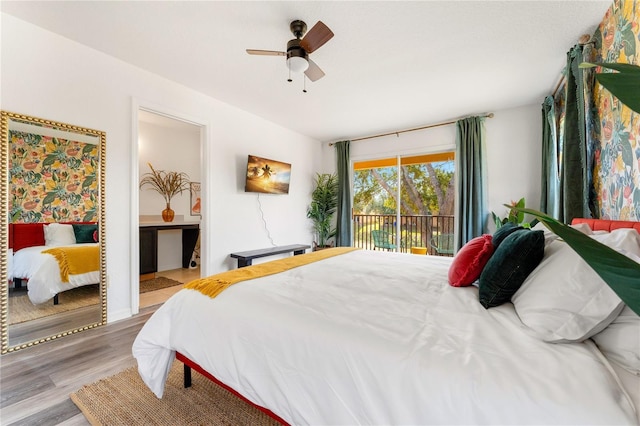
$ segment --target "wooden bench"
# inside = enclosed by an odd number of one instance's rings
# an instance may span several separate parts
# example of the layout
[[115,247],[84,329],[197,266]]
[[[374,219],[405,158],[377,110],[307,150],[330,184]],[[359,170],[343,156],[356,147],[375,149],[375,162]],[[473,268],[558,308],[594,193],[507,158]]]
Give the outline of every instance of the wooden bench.
[[293,252],[293,255],[297,255],[304,254],[306,249],[310,248],[310,245],[294,244],[295,245],[279,246],[234,253],[230,253],[230,257],[237,259],[238,268],[249,266],[252,264],[253,259],[275,255],[280,254]]

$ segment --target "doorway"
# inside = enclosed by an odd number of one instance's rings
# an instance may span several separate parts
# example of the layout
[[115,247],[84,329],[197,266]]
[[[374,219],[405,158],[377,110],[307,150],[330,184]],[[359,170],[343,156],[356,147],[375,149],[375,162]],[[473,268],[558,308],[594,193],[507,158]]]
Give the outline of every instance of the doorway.
[[[200,263],[201,243],[200,237],[202,164],[202,126],[151,111],[140,109],[138,113],[137,157],[139,182],[146,177],[155,177],[173,173],[182,176],[184,181],[175,195],[169,198],[157,190],[158,186],[152,183],[138,188],[138,216],[139,268],[139,308],[162,303],[182,288],[182,284],[201,277]],[[163,219],[163,210],[171,208],[175,217],[170,221]]]

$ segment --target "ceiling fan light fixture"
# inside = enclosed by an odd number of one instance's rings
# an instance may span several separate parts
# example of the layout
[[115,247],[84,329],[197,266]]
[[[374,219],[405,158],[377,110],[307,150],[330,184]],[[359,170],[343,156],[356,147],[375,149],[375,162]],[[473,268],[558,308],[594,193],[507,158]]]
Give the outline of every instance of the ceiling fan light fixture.
[[287,59],[287,65],[289,69],[293,72],[297,73],[301,73],[307,70],[309,66],[309,64],[306,58],[298,56],[292,56]]
[[246,49],[246,52],[251,55],[276,56],[286,56],[286,64],[289,71],[289,77],[286,81],[292,81],[291,77],[291,73],[302,73],[313,82],[323,77],[326,74],[320,69],[316,63],[309,59],[309,54],[321,47],[334,36],[333,32],[322,22],[318,21],[308,33],[306,23],[300,20],[291,21],[290,28],[295,38],[288,41],[286,52],[281,51],[250,49]]

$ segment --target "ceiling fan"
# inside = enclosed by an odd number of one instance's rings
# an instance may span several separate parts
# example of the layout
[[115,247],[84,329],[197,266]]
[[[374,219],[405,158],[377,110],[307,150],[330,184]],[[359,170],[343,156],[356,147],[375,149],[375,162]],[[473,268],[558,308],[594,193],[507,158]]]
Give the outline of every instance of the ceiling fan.
[[287,52],[267,50],[246,49],[247,53],[253,55],[280,56],[286,56],[287,67],[293,72],[303,72],[312,81],[316,81],[326,75],[308,56],[322,46],[335,35],[322,21],[318,21],[307,33],[307,26],[305,22],[300,20],[295,20],[290,23],[290,29],[295,37],[287,43]]

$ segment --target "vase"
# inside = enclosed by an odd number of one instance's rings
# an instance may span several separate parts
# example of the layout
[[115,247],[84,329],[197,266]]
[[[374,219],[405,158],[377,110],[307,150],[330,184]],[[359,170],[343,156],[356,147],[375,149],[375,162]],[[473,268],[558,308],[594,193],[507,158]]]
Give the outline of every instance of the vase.
[[168,222],[172,222],[174,218],[175,214],[173,210],[170,207],[170,203],[167,203],[166,207],[167,208],[162,211],[162,215],[163,221]]

